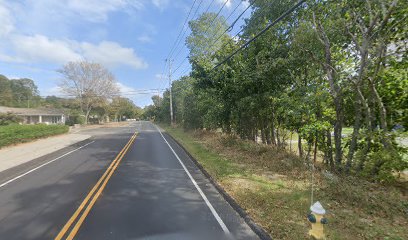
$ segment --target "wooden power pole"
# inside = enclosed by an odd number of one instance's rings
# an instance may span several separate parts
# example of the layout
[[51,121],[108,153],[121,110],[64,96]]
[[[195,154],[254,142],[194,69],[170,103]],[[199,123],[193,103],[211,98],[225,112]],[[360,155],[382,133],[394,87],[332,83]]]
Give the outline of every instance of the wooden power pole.
[[172,100],[172,88],[171,73],[172,75],[171,68],[173,60],[172,59],[168,59],[169,65],[169,76],[168,74],[169,80],[169,85],[170,101],[170,115],[171,125],[175,124],[174,123],[173,109]]

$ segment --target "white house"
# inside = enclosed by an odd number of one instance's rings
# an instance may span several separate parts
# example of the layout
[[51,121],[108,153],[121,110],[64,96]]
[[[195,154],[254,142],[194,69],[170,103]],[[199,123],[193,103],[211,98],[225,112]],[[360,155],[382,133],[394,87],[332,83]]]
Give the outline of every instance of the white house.
[[65,124],[66,117],[62,110],[57,109],[39,108],[15,108],[0,106],[0,113],[10,113],[19,116],[23,119],[22,123],[27,124],[35,124],[39,123],[52,124]]

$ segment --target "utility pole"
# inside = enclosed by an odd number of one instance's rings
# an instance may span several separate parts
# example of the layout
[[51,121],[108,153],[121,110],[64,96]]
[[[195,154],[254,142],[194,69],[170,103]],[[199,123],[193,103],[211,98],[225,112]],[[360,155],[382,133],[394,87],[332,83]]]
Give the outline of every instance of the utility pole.
[[170,115],[171,125],[173,125],[174,121],[173,114],[172,97],[172,90],[171,73],[171,68],[173,60],[171,59],[167,59],[167,60],[169,63],[169,76],[168,74],[169,80],[169,85],[170,101]]

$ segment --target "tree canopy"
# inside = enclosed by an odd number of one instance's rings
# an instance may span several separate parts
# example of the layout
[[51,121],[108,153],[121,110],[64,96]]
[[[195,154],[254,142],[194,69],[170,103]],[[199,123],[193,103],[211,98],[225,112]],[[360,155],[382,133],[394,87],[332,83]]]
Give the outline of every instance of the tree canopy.
[[[404,150],[396,142],[397,131],[392,130],[398,126],[408,129],[407,112],[407,30],[406,21],[408,5],[406,1],[391,0],[345,1],[308,1],[291,14],[279,22],[225,63],[214,69],[214,67],[293,5],[293,1],[259,0],[251,1],[253,10],[250,17],[246,21],[237,40],[211,26],[211,14],[205,14],[190,22],[191,34],[187,38],[187,46],[190,50],[191,73],[172,83],[174,112],[178,123],[189,129],[220,129],[224,132],[237,135],[244,139],[259,141],[284,149],[292,144],[292,135],[297,135],[298,154],[308,161],[316,160],[316,154],[323,154],[323,163],[336,172],[353,172],[377,179],[386,180],[393,179],[393,172],[408,168],[408,160],[403,158]],[[169,92],[165,92],[162,98],[158,97],[152,106],[147,107],[146,115],[159,121],[169,122]],[[206,29],[213,29],[216,40],[221,35],[220,41],[212,47],[212,34],[206,34]],[[225,19],[219,17],[214,26],[226,27]]]

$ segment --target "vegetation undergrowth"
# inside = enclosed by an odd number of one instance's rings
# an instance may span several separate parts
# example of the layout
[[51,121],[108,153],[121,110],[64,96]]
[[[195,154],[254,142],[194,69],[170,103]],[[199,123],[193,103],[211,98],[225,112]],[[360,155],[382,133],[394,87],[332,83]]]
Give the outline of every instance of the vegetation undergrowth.
[[[251,141],[246,141],[230,135],[206,131],[194,131],[186,132],[180,128],[172,128],[164,126],[167,132],[180,142],[231,196],[245,209],[247,213],[275,239],[309,239],[308,232],[310,225],[306,219],[311,201],[311,172],[301,159],[296,156],[278,148],[255,143]],[[339,176],[324,170],[324,166],[318,164],[314,173],[314,201],[320,201],[326,209],[329,223],[325,228],[325,232],[328,239],[408,239],[408,195],[395,186],[369,182],[364,179],[351,176]]]
[[33,125],[27,125],[11,124],[13,125],[0,126],[0,148],[9,145],[20,143],[28,142],[37,139],[46,137],[60,134],[67,133],[70,127],[63,125],[47,125],[43,124]]

